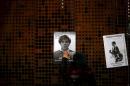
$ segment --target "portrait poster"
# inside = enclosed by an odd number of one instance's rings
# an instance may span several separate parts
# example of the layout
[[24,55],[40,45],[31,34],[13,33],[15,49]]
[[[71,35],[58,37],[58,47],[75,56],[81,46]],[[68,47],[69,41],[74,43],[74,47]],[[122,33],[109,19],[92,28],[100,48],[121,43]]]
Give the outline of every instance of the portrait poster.
[[123,33],[120,34],[106,35],[103,36],[104,46],[105,53],[106,65],[107,68],[119,67],[124,66],[128,66],[127,50],[126,48],[125,35],[124,33]]
[[53,54],[54,62],[61,62],[63,58],[64,57],[68,59],[68,61],[73,61],[73,55],[75,54],[76,50],[76,33],[74,32],[54,32],[53,45]]

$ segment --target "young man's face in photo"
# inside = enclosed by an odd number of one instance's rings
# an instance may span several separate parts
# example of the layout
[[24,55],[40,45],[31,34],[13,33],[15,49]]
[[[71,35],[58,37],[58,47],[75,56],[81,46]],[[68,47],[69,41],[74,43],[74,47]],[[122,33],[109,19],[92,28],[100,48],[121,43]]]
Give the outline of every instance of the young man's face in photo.
[[67,50],[70,44],[69,40],[67,39],[63,39],[60,43],[62,50]]

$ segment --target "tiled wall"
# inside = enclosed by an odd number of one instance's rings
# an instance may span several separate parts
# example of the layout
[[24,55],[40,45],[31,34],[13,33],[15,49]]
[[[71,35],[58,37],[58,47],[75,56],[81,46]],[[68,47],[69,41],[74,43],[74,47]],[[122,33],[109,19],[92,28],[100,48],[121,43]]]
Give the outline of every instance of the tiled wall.
[[[128,86],[128,67],[123,67],[108,69],[106,68],[105,57],[104,53],[103,40],[102,36],[104,35],[120,33],[127,33],[127,0],[64,0],[64,6],[62,9],[62,0],[14,0],[10,1],[6,0],[1,2],[1,16],[0,15],[1,20],[0,49],[0,83],[4,85],[1,86],[38,86],[36,85],[44,86],[62,84],[62,79],[59,73],[59,65],[54,63],[53,62],[53,35],[54,31],[76,31],[76,50],[84,54],[88,60],[88,64],[92,69],[94,73],[96,80],[98,86]],[[2,4],[7,4],[3,6]]]

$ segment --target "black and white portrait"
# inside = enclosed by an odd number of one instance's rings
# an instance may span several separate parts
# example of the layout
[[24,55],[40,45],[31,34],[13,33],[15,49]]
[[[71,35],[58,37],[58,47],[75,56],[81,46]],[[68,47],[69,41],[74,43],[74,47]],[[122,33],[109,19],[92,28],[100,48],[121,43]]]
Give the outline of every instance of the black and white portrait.
[[62,61],[62,59],[63,57],[68,59],[68,61],[73,61],[73,56],[76,50],[76,36],[75,32],[54,32],[54,48],[53,52],[54,56],[54,61],[57,62]]
[[112,35],[107,35],[103,36],[104,46],[106,60],[106,64],[107,68],[118,67],[123,66],[127,66],[128,64],[127,53],[125,39],[125,34],[116,34]]

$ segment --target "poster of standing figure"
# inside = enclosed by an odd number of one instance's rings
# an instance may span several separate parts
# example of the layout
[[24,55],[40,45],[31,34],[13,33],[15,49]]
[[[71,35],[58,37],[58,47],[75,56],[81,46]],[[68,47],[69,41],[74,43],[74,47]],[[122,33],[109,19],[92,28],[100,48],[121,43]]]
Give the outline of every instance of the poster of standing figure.
[[105,53],[106,63],[107,68],[119,67],[124,66],[128,66],[127,50],[126,48],[125,35],[124,33],[123,33],[121,34],[107,35],[105,35],[103,36],[104,46]]
[[63,57],[67,59],[69,60],[67,61],[73,61],[73,55],[75,54],[76,48],[76,33],[74,32],[54,32],[54,42],[53,47],[54,45],[53,51],[53,55],[55,63],[56,62],[61,62]]

